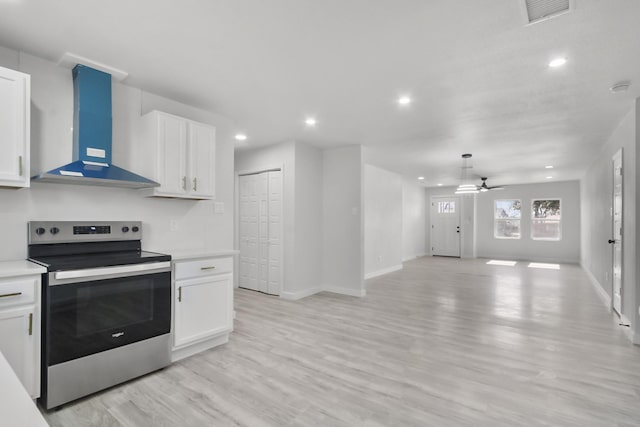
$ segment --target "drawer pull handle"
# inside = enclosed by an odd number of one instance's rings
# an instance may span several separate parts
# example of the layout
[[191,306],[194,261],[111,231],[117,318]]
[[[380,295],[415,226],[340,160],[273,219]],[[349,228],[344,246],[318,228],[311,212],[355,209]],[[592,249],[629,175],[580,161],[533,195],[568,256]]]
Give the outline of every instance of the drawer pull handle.
[[212,270],[216,268],[215,266],[210,266],[206,267],[201,267],[201,270]]
[[22,292],[14,292],[16,293],[12,293],[4,294],[0,295],[0,298],[9,297],[18,296],[22,295]]
[[178,301],[181,302],[182,300],[182,287],[179,287],[178,290]]
[[33,335],[33,313],[30,313],[29,316],[29,336]]
[[19,176],[23,176],[23,157],[21,156],[19,156]]

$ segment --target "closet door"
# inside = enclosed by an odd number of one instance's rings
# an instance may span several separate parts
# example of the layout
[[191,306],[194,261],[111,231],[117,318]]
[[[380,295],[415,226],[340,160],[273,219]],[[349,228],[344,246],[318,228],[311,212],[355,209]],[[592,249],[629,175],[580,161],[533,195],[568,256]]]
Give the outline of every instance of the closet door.
[[259,229],[258,216],[259,211],[258,202],[257,187],[258,175],[239,176],[239,236],[240,254],[239,277],[239,286],[243,288],[254,290],[259,290],[258,279],[258,233]]
[[273,295],[280,295],[282,276],[282,255],[283,251],[282,244],[282,171],[273,171],[268,173],[269,208],[268,225],[268,262],[269,278],[266,292]]
[[280,295],[282,278],[282,171],[271,171],[258,174],[239,176],[239,234],[240,252],[239,287],[254,290],[273,295]]

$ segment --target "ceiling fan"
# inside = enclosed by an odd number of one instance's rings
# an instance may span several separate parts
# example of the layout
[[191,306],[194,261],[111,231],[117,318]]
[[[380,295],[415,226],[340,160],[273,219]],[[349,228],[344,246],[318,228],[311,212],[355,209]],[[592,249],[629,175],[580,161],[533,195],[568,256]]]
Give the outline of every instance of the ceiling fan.
[[491,190],[501,190],[505,188],[502,186],[495,186],[489,187],[486,182],[488,178],[486,177],[481,177],[482,183],[479,187],[479,191],[481,192],[485,192]]
[[471,163],[472,154],[462,154],[461,179],[463,183],[459,185],[454,194],[472,194],[480,192],[485,192],[491,190],[500,190],[505,188],[501,186],[497,186],[489,187],[486,182],[488,178],[486,177],[479,177],[482,181],[482,185],[470,184],[464,184],[464,182],[468,182],[467,179],[468,171],[474,167]]

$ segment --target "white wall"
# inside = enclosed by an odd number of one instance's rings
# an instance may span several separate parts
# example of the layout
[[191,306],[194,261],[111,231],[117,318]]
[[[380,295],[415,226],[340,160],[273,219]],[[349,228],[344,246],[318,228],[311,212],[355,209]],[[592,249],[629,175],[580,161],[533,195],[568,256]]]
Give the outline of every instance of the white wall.
[[364,168],[364,265],[365,279],[387,272],[402,268],[403,248],[403,187],[401,175],[367,164]]
[[323,159],[322,152],[318,149],[306,144],[297,143],[295,147],[295,228],[295,279],[291,291],[298,293],[313,290],[319,291],[322,286],[322,258],[323,252],[322,248],[323,230]]
[[403,213],[402,228],[403,249],[402,260],[405,261],[426,255],[426,235],[425,210],[427,206],[426,192],[424,187],[416,183],[414,179],[404,177],[402,185],[402,209]]
[[[640,241],[636,224],[639,215],[637,191],[639,175],[636,170],[640,132],[638,128],[640,111],[637,102],[616,128],[604,146],[601,154],[588,170],[581,182],[581,209],[582,213],[581,242],[581,263],[584,269],[590,273],[610,299],[612,292],[612,248],[606,241],[612,237],[612,220],[611,216],[613,177],[611,156],[619,149],[623,148],[623,269],[622,273],[623,285],[623,299],[622,314],[631,324],[631,336],[639,326],[638,311],[640,292],[637,288],[638,269],[640,265],[637,261],[638,245]],[[640,338],[636,336],[633,342],[640,342]]]
[[342,147],[323,151],[323,288],[337,292],[360,296],[364,296],[365,292],[363,279],[364,275],[363,236],[363,199],[362,186],[363,174],[361,146]]
[[[545,262],[568,263],[578,263],[580,256],[580,185],[579,181],[557,182],[506,186],[504,190],[492,191],[480,193],[476,196],[477,202],[477,240],[477,257],[490,258],[525,260]],[[531,231],[531,199],[552,199],[561,198],[561,241],[551,241],[533,240],[530,235]],[[520,199],[522,204],[521,213],[521,239],[495,239],[494,234],[494,202],[498,199]]]
[[[33,182],[31,189],[13,190],[0,189],[0,233],[3,243],[0,247],[0,259],[23,259],[27,256],[26,223],[32,220],[143,220],[143,245],[144,249],[168,252],[195,250],[224,250],[233,248],[234,199],[233,194],[233,123],[225,117],[152,95],[122,84],[113,83],[113,133],[114,163],[128,168],[136,159],[126,157],[127,144],[136,144],[134,128],[142,110],[162,109],[182,116],[214,125],[217,131],[216,191],[218,202],[224,202],[225,214],[213,214],[213,201],[199,201],[144,198],[136,190],[52,184]],[[0,47],[0,65],[30,74],[32,87],[31,114],[31,131],[32,175],[69,163],[72,159],[73,93],[71,71],[39,58]],[[177,231],[170,231],[171,220],[177,223]]]

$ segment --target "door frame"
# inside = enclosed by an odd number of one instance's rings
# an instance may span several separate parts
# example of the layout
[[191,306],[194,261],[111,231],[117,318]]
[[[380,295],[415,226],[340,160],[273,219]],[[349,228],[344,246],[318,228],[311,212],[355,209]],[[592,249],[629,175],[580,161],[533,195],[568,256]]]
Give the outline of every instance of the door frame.
[[284,209],[285,203],[284,185],[285,179],[285,171],[284,164],[269,166],[259,168],[235,171],[234,186],[235,199],[234,230],[234,242],[237,253],[237,262],[234,263],[234,288],[239,288],[240,247],[239,234],[239,205],[240,201],[239,188],[239,182],[240,176],[253,175],[269,172],[280,171],[282,175],[280,186],[281,202],[281,229],[280,260],[281,260],[279,297],[282,298],[284,287],[284,267],[285,263],[284,252],[285,240],[284,236],[285,232],[285,221],[287,220]]
[[621,199],[620,214],[621,218],[620,223],[621,231],[620,236],[621,240],[620,245],[620,308],[619,313],[614,306],[615,298],[615,281],[614,277],[615,259],[615,242],[611,247],[611,310],[622,318],[622,314],[624,306],[624,273],[624,235],[623,231],[624,223],[624,178],[623,149],[621,148],[615,152],[611,159],[612,171],[611,196],[612,194],[611,221],[611,235],[614,240],[615,238],[615,175],[616,171],[613,166],[618,157],[620,160],[620,167],[622,171],[621,175]]
[[462,212],[462,197],[454,195],[446,196],[448,195],[432,195],[430,199],[429,214],[429,219],[430,245],[429,252],[431,256],[434,256],[433,251],[433,224],[432,208],[434,207],[433,203],[438,199],[455,199],[457,203],[457,207],[458,221],[460,227],[460,231],[458,234],[458,253],[457,257],[462,259],[462,242],[463,228],[461,224],[463,219]]

